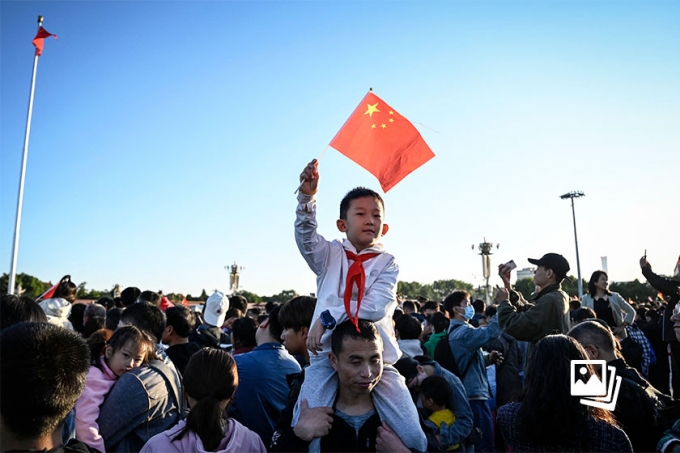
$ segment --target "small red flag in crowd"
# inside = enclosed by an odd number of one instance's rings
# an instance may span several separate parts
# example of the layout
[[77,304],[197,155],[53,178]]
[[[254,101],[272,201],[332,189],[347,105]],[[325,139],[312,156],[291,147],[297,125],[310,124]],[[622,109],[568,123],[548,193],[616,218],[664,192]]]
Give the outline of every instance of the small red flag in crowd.
[[40,302],[40,301],[49,299],[53,297],[58,287],[60,282],[59,281],[58,283],[54,285],[46,291],[36,299],[36,302]]
[[432,158],[434,154],[415,127],[405,118],[372,92],[369,92],[330,143],[332,147],[351,159],[377,177],[384,192],[388,191],[413,171]]
[[44,39],[48,37],[52,36],[56,39],[58,39],[57,35],[50,33],[41,26],[40,26],[38,31],[35,37],[32,42],[36,49],[36,55],[41,56],[44,45]]

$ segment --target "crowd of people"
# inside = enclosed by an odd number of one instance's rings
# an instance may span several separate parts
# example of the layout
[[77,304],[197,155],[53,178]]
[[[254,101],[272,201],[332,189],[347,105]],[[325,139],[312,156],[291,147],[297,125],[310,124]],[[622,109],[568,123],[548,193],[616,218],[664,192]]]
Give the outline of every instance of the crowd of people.
[[[347,238],[330,242],[317,233],[316,204],[319,176],[317,161],[311,161],[301,173],[294,235],[302,256],[318,279],[317,297],[303,296],[257,308],[243,297],[215,291],[198,311],[171,302],[161,294],[128,286],[117,299],[106,297],[89,304],[75,303],[76,286],[67,275],[41,301],[9,294],[1,297],[0,451],[93,452],[225,452],[380,451],[386,452],[497,451],[675,451],[680,448],[680,411],[672,395],[680,390],[673,353],[680,341],[680,280],[657,275],[645,257],[640,260],[641,273],[664,297],[659,301],[628,301],[609,290],[607,273],[594,271],[583,299],[571,298],[560,287],[570,270],[566,258],[554,252],[528,261],[536,266],[533,298],[529,302],[511,285],[511,268],[499,266],[500,286],[489,306],[460,289],[440,301],[401,300],[396,292],[399,267],[395,258],[383,248],[379,239],[388,232],[383,199],[370,189],[355,188],[342,199],[337,227]],[[572,391],[574,363],[586,363],[577,370],[585,384],[609,371],[618,375],[614,399],[586,402]]]

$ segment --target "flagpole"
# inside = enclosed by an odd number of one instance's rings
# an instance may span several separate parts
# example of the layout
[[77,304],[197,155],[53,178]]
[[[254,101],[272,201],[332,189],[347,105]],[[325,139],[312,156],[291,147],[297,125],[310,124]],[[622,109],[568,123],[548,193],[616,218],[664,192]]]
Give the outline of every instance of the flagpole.
[[[13,243],[11,263],[8,286],[8,294],[15,294],[16,269],[20,231],[20,227],[23,201],[24,183],[27,163],[27,159],[34,95],[38,61],[38,52],[36,51],[34,57],[28,109],[22,160],[21,171],[17,204],[17,209]],[[43,16],[38,16],[38,31],[42,25]]]

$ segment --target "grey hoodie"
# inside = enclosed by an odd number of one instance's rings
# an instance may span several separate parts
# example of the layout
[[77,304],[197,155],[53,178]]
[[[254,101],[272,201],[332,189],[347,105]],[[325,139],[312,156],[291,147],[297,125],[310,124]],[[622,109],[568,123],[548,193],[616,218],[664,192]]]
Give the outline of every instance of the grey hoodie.
[[73,327],[71,323],[68,319],[72,306],[70,302],[62,298],[51,298],[43,301],[39,304],[45,313],[48,319],[48,322],[61,327],[71,330],[73,330]]

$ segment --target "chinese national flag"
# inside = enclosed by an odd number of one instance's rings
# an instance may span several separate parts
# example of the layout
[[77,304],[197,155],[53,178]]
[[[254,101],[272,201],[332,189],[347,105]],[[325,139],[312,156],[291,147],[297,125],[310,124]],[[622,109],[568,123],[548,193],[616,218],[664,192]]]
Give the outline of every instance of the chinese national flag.
[[38,302],[52,298],[56,292],[57,288],[59,287],[59,283],[57,283],[50,288],[35,300]]
[[53,36],[56,40],[58,35],[51,34],[41,26],[40,26],[38,31],[35,37],[32,42],[36,49],[36,55],[41,56],[44,45],[44,39],[48,37]]
[[384,192],[388,191],[413,171],[432,158],[434,154],[416,129],[411,123],[372,92],[369,92],[330,143],[332,147],[348,157],[377,177]]

